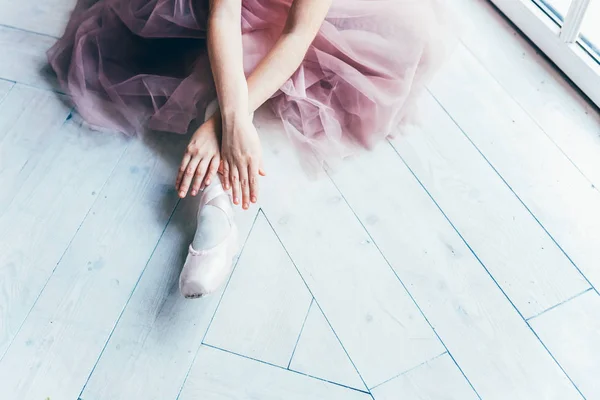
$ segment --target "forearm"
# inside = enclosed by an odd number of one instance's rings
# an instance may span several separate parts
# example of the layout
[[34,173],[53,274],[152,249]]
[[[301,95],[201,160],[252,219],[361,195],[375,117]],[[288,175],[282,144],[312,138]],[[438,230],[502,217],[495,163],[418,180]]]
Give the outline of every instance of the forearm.
[[249,109],[248,100],[248,89],[243,67],[243,55],[241,29],[241,0],[211,0],[211,7],[208,25],[208,49],[212,72],[219,102],[220,112],[223,117],[223,122],[231,116],[238,114],[240,110],[245,110]]
[[[327,13],[332,0],[296,0],[292,5],[284,31],[273,47],[259,64],[243,83],[239,79],[239,67],[243,61],[232,59],[243,53],[229,54],[228,46],[233,41],[237,47],[237,40],[230,35],[220,36],[217,30],[224,31],[225,26],[213,24],[213,28],[217,28],[213,34],[209,28],[209,49],[212,48],[211,55],[211,62],[220,103],[221,113],[212,117],[216,119],[228,120],[233,115],[242,112],[252,113],[272,96],[290,77],[298,68],[302,62],[309,47],[317,33]],[[225,96],[230,93],[235,96],[245,90],[246,105],[242,104],[244,99],[231,99]],[[221,78],[229,73],[236,73],[234,82],[225,82]],[[227,62],[241,62],[234,68],[223,64]],[[232,18],[228,25],[235,23],[239,25],[239,19]]]
[[290,77],[298,68],[303,60],[309,44],[305,37],[292,34],[284,34],[279,39],[271,50],[248,77],[247,81],[248,91],[248,104],[250,112],[254,112],[257,109],[273,95]]
[[292,5],[282,34],[274,46],[249,76],[247,81],[249,94],[249,108],[252,113],[272,96],[292,75],[298,68],[302,62],[311,44],[318,32],[324,20],[332,0],[295,0]]

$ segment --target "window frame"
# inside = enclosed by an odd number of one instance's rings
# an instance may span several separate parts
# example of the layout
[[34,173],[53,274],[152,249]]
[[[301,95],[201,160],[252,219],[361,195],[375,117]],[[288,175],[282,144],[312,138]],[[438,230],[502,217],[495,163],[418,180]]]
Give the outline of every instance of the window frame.
[[600,108],[600,55],[597,54],[581,40],[579,33],[590,0],[573,0],[561,28],[560,23],[551,11],[535,0],[489,0],[525,34],[551,60]]

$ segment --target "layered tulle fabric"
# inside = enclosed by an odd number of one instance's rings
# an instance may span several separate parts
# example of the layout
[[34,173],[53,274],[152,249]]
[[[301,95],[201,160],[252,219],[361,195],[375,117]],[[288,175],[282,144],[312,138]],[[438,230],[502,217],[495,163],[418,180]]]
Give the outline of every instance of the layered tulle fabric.
[[[268,102],[271,109],[283,121],[286,132],[296,145],[319,162],[342,158],[360,147],[367,147],[397,131],[399,125],[414,113],[415,99],[444,57],[451,43],[452,31],[444,9],[444,0],[334,0],[326,20],[297,71]],[[62,85],[71,95],[78,110],[91,125],[119,130],[130,134],[142,132],[146,128],[185,134],[191,121],[204,114],[204,110],[215,94],[206,48],[207,0],[80,0],[63,36],[49,52],[49,60]],[[292,0],[243,0],[242,21],[245,72],[249,74],[270,49],[282,31]]]

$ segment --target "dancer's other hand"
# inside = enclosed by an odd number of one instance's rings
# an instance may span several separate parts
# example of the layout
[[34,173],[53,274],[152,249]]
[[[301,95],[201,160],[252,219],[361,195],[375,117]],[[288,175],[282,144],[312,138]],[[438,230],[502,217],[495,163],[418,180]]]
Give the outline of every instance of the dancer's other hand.
[[179,197],[183,198],[187,195],[191,187],[191,195],[195,196],[203,189],[210,184],[211,180],[218,170],[221,161],[219,137],[220,126],[213,119],[209,119],[196,130],[191,139],[184,154],[176,181],[176,186]]
[[252,122],[251,116],[245,115],[236,118],[232,121],[223,120],[223,137],[221,149],[222,167],[224,186],[226,190],[232,189],[233,204],[241,204],[243,209],[248,209],[251,203],[256,203],[258,199],[258,176],[265,176],[262,164],[262,151],[259,137],[257,131]]

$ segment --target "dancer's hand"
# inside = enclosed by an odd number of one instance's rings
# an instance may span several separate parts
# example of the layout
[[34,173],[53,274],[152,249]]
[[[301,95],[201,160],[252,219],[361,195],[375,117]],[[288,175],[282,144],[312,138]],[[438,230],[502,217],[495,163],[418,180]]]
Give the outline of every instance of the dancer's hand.
[[210,119],[199,127],[193,135],[183,157],[179,170],[176,182],[176,186],[179,197],[184,198],[187,194],[191,185],[191,195],[194,196],[202,189],[210,184],[212,178],[218,170],[221,161],[218,131],[221,127],[214,120]]
[[250,202],[256,203],[258,196],[258,176],[265,176],[262,164],[262,151],[259,138],[250,116],[243,116],[231,123],[223,120],[223,138],[221,151],[222,163],[222,173],[226,191],[232,188],[233,202],[237,205],[241,203],[243,209],[249,209]]

